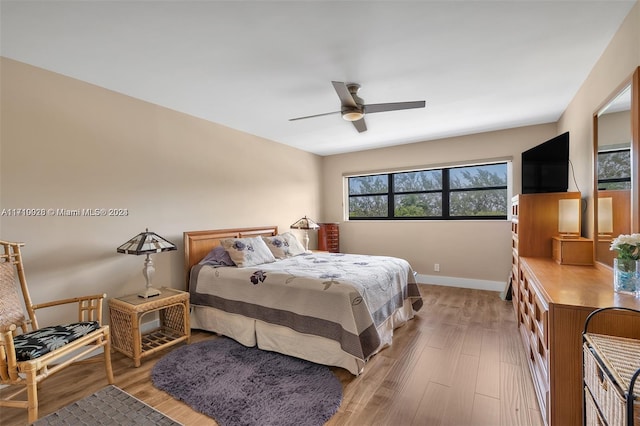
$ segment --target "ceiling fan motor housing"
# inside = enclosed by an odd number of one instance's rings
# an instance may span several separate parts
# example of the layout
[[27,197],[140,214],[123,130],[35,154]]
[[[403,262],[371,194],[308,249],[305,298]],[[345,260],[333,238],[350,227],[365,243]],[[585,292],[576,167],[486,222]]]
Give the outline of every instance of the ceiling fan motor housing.
[[359,105],[363,105],[364,104],[364,100],[357,95],[357,94],[361,87],[359,84],[355,83],[349,83],[346,85],[355,102]]

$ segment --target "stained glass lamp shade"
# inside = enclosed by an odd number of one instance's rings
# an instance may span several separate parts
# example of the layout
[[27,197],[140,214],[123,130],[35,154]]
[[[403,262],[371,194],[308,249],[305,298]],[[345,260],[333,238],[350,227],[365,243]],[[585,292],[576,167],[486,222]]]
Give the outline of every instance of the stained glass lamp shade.
[[304,242],[305,246],[305,250],[308,251],[309,239],[308,230],[312,230],[320,228],[318,224],[305,216],[300,219],[290,226],[291,229],[300,229],[305,230]]
[[155,272],[155,268],[150,255],[156,253],[167,251],[178,250],[174,244],[153,232],[147,230],[135,236],[128,241],[117,248],[117,252],[126,254],[139,255],[145,254],[146,256],[143,272],[146,282],[146,290],[137,295],[146,299],[161,294],[160,290],[156,289],[152,287],[152,279]]

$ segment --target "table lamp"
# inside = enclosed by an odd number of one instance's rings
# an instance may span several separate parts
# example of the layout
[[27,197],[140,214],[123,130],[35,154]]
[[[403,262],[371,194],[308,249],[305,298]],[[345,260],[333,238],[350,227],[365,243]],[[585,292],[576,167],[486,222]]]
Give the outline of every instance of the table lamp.
[[290,226],[291,229],[300,229],[305,230],[304,242],[306,251],[309,251],[308,244],[309,246],[309,242],[308,229],[317,229],[321,227],[318,224],[305,216],[300,219]]
[[559,214],[558,229],[559,233],[562,238],[579,238],[581,233],[580,224],[580,203],[581,199],[563,199],[559,200]]
[[613,206],[612,197],[598,197],[598,235],[602,237],[610,237],[613,232]]
[[167,251],[177,250],[176,246],[172,243],[153,232],[148,231],[148,227],[145,231],[135,236],[128,241],[117,248],[117,252],[127,254],[137,255],[146,254],[146,258],[143,270],[143,274],[146,281],[146,290],[138,294],[139,297],[146,298],[161,295],[161,291],[152,287],[152,279],[155,272],[155,268],[150,255],[156,253]]

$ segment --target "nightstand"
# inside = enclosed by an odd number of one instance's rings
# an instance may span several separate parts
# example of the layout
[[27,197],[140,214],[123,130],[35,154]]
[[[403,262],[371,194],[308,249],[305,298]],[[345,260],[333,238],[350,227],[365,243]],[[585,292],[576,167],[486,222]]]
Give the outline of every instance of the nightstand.
[[[190,336],[189,309],[189,293],[175,289],[163,287],[160,295],[146,299],[140,297],[136,294],[109,299],[109,309],[112,347],[116,350],[133,359],[135,367],[140,367],[141,359],[168,347],[184,341],[189,342]],[[141,332],[142,317],[158,312],[159,326],[149,331]]]

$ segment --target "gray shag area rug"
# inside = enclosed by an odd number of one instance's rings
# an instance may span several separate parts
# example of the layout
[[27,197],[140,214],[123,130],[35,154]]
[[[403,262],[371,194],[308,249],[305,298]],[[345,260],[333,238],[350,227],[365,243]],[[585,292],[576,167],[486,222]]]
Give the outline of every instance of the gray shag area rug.
[[113,425],[158,426],[180,426],[182,425],[115,386],[110,385],[90,395],[36,421],[34,426],[75,425]]
[[336,413],[342,400],[342,385],[328,367],[277,353],[246,347],[233,340],[221,337],[180,347],[159,360],[153,368],[151,374],[153,384],[202,413],[213,418],[222,426],[251,425],[282,425],[311,426],[322,425]]

